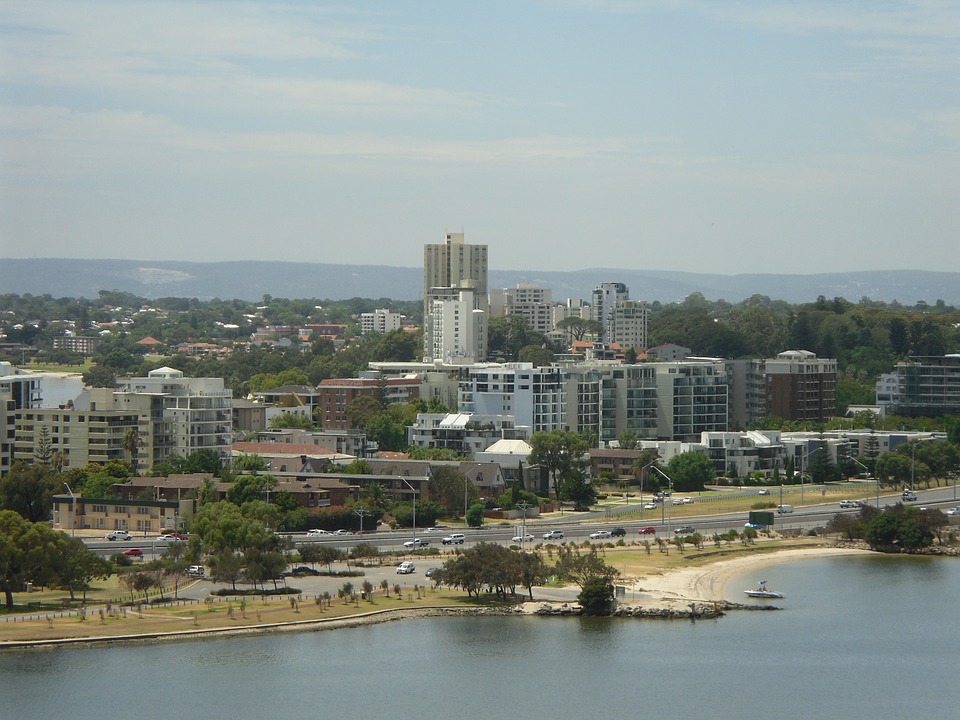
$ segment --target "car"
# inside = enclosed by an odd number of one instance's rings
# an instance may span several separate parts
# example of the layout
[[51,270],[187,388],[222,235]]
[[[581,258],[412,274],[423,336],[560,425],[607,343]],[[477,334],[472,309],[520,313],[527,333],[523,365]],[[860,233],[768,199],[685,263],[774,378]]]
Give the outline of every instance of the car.
[[156,538],[155,542],[163,543],[184,542],[185,537],[178,533],[167,533],[161,535]]
[[682,504],[692,504],[695,502],[694,498],[690,497],[685,497],[683,498],[682,499]]
[[438,574],[442,569],[438,567],[432,567],[427,569],[424,573],[425,577],[432,577]]
[[960,516],[960,507],[954,507],[947,510],[946,513],[947,516]]
[[684,503],[683,499],[679,498],[673,498],[671,502],[672,502],[672,505],[676,506],[684,504]]
[[203,577],[205,574],[205,566],[201,565],[190,565],[187,571],[188,576],[195,577]]
[[353,532],[349,530],[343,529],[339,529],[333,533],[334,535],[339,536],[348,536],[353,534]]
[[606,539],[612,537],[611,531],[605,530],[601,530],[591,533],[588,537],[591,539]]
[[122,554],[131,557],[142,557],[143,553],[142,549],[138,548],[130,548],[123,551],[122,550]]
[[415,570],[415,566],[412,562],[404,561],[397,567],[396,574],[412,574]]
[[333,535],[329,531],[317,528],[314,528],[307,531],[306,536],[309,537],[314,537],[329,536]]
[[638,534],[644,535],[651,534],[656,534],[656,528],[652,526],[641,528],[638,530]]
[[905,490],[902,494],[902,501],[916,501],[917,497],[915,493],[909,490]]
[[534,536],[531,534],[526,534],[524,535],[520,535],[512,537],[512,542],[517,543],[530,542],[534,541]]
[[627,533],[626,532],[625,528],[621,527],[616,527],[610,531],[613,537],[625,537]]
[[461,533],[453,533],[448,536],[443,537],[441,541],[443,545],[458,544],[463,544],[465,540],[465,535]]
[[761,489],[758,491],[758,495],[770,495],[770,490],[768,489]]
[[692,534],[696,532],[696,527],[689,525],[685,525],[679,527],[674,530],[674,534],[679,535],[687,535]]
[[646,510],[653,510],[657,509],[658,505],[655,503],[651,502],[643,505],[643,509]]
[[120,540],[123,541],[128,541],[132,539],[131,534],[123,530],[115,530],[105,535],[105,539],[112,541]]
[[441,532],[441,528],[435,527],[429,527],[424,529],[424,532],[429,533],[437,533]]
[[414,538],[414,539],[404,542],[403,545],[406,548],[417,548],[427,546],[429,545],[429,541],[421,538]]
[[840,508],[855,508],[859,507],[859,501],[853,500],[841,500],[839,504]]
[[747,529],[761,530],[766,529],[764,525],[759,523],[755,523],[747,522],[744,527]]
[[541,536],[545,540],[556,540],[564,538],[564,531],[559,529],[555,529],[545,533]]

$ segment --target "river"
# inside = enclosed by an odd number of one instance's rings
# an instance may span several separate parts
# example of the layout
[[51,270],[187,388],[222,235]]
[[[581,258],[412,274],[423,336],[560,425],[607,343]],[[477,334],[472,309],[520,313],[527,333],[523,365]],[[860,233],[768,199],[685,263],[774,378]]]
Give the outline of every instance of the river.
[[[421,619],[339,630],[195,641],[0,652],[0,716],[21,719],[170,720],[176,718],[443,718],[489,720],[494,717],[554,720],[632,718],[735,720],[757,717],[802,720],[818,717],[872,720],[884,718],[950,718],[960,706],[960,693],[955,678],[960,646],[957,600],[960,596],[960,560],[942,558],[859,556],[801,560],[767,568],[763,574],[770,587],[787,593],[780,612],[739,612],[709,622],[517,617]],[[752,575],[731,583],[727,589],[735,600],[759,579]]]

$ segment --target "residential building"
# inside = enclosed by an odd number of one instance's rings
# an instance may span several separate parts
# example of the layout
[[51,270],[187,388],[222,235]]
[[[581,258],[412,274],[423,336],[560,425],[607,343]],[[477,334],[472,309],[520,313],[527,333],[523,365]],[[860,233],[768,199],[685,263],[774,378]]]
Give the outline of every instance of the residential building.
[[487,324],[485,311],[476,308],[473,291],[469,290],[449,288],[450,296],[444,296],[437,287],[429,316],[425,320],[425,329],[428,325],[432,344],[430,357],[448,362],[458,361],[475,362],[486,358]]
[[606,323],[606,336],[609,343],[618,345],[624,349],[631,348],[638,352],[647,348],[647,336],[649,317],[649,309],[645,303],[637,301],[625,300],[615,303],[609,310]]
[[655,363],[649,366],[655,369],[656,377],[657,421],[658,437],[669,440],[690,441],[698,437],[704,431],[726,430],[728,409],[726,371],[722,361],[705,359],[671,363]]
[[96,351],[100,341],[100,336],[89,336],[61,335],[53,338],[53,350],[65,350],[87,356],[93,355]]
[[530,427],[517,427],[512,416],[496,415],[490,416],[468,413],[418,413],[415,424],[408,428],[408,444],[429,448],[441,448],[451,450],[459,455],[474,458],[480,452],[486,449],[500,439],[518,439],[529,440],[530,434]]
[[620,282],[601,283],[592,293],[591,298],[590,318],[602,324],[604,336],[601,340],[606,340],[611,312],[616,304],[629,300],[629,291],[626,285]]
[[[433,354],[435,345],[432,335],[433,327],[427,320],[433,313],[434,300],[440,297],[449,297],[448,290],[452,288],[473,291],[473,309],[486,312],[488,297],[488,269],[487,246],[464,243],[464,233],[446,233],[443,244],[425,244],[424,249],[424,282],[423,286],[424,308],[424,355],[427,360],[439,357]],[[485,336],[482,345],[486,346]]]
[[673,362],[682,361],[692,354],[692,350],[686,347],[670,343],[659,345],[655,347],[646,349],[648,358],[663,361]]
[[[181,525],[181,503],[173,500],[153,500],[105,498],[87,498],[72,494],[58,494],[53,496],[53,528],[67,533],[92,530],[105,533],[115,530],[122,530],[147,537],[179,529]],[[193,505],[193,500],[183,500],[185,514],[189,514]]]
[[732,430],[743,430],[767,416],[765,362],[761,359],[738,359],[724,361],[726,369],[729,392],[728,416],[728,427]]
[[420,396],[420,381],[416,378],[363,378],[330,379],[322,380],[319,386],[320,404],[317,416],[324,431],[340,431],[353,429],[354,425],[348,409],[351,402],[362,396],[375,397],[387,405],[395,403],[407,403]]
[[518,315],[524,318],[531,329],[544,334],[551,332],[554,326],[554,304],[552,300],[552,290],[539,287],[538,285],[521,283],[514,288],[500,289],[494,289],[490,291],[489,311],[492,317],[504,317],[512,315]]
[[144,377],[118,378],[116,395],[144,395],[162,399],[162,419],[168,423],[174,452],[185,457],[198,450],[212,450],[226,461],[231,442],[232,392],[224,386],[223,378],[186,378],[182,372],[167,366],[151,371]]
[[402,314],[393,312],[387,309],[377,309],[373,312],[361,313],[361,328],[362,334],[366,334],[374,332],[384,334],[401,329],[404,316]]
[[0,475],[7,474],[14,459],[14,446],[18,414],[28,410],[41,407],[42,399],[39,375],[15,368],[10,362],[2,361],[0,365]]
[[818,359],[814,353],[803,350],[792,350],[778,354],[776,358],[764,360],[764,370],[766,389],[766,414],[787,420],[825,422],[836,414],[836,384],[837,362],[832,359]]
[[941,356],[914,356],[905,362],[898,363],[895,369],[897,380],[897,387],[895,396],[891,403],[891,410],[894,414],[918,417],[960,414],[960,353]]
[[328,431],[320,431],[295,428],[262,430],[254,435],[253,441],[258,443],[277,444],[289,444],[308,445],[314,448],[334,453],[338,455],[362,458],[367,457],[367,442],[366,433],[360,430]]
[[533,432],[548,431],[564,428],[564,391],[560,367],[534,367],[532,363],[486,363],[473,365],[465,368],[465,377],[461,380],[458,407],[461,412],[468,412],[480,415],[509,415],[514,417],[518,426],[529,426]]

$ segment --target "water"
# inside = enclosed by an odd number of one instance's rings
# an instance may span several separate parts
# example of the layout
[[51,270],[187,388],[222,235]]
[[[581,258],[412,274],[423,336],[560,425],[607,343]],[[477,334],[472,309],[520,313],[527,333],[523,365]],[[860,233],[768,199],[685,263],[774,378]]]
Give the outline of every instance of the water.
[[[510,618],[451,618],[408,621],[342,630],[214,640],[0,653],[0,718],[50,719],[289,718],[453,718],[460,720],[503,718],[707,718],[721,720],[766,716],[784,720],[843,717],[851,719],[956,717],[960,694],[954,679],[960,632],[955,613],[960,590],[960,562],[944,559],[857,556],[792,562],[763,571],[770,587],[787,593],[783,612],[733,614],[717,621],[667,622],[610,619]],[[731,598],[760,579],[752,575],[730,584]]]

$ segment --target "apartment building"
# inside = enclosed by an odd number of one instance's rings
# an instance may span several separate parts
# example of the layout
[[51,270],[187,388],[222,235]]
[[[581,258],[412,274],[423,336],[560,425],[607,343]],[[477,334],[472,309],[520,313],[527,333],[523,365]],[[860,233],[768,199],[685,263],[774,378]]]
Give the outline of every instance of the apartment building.
[[813,352],[802,350],[791,350],[780,353],[774,359],[766,359],[763,364],[766,399],[766,415],[778,417],[787,420],[825,422],[836,414],[836,382],[837,364],[835,359],[819,359]]
[[915,356],[904,362],[898,363],[895,369],[896,379],[896,390],[890,402],[890,410],[895,414],[917,417],[960,414],[960,353],[941,356]]
[[512,416],[498,415],[488,416],[470,413],[418,413],[415,424],[408,428],[408,444],[429,448],[441,448],[450,450],[460,455],[473,458],[501,439],[514,440],[529,440],[531,432],[529,427],[517,426]]
[[319,407],[317,415],[324,431],[340,431],[349,430],[354,427],[348,408],[351,402],[362,396],[375,397],[388,405],[395,403],[407,403],[420,396],[420,381],[416,377],[408,378],[361,378],[325,379],[319,384]]
[[450,297],[447,291],[451,288],[473,291],[474,309],[486,312],[488,299],[488,250],[486,245],[467,244],[462,233],[446,233],[443,244],[424,244],[424,281],[423,285],[424,309],[424,356],[428,359],[439,357],[433,354],[435,345],[432,335],[433,325],[425,321],[433,312],[434,300],[440,297]]
[[464,376],[460,383],[458,407],[460,411],[484,415],[503,415],[514,416],[517,426],[529,426],[533,432],[548,431],[565,428],[564,393],[561,369],[557,367],[534,367],[532,363],[474,364],[464,369]]
[[393,312],[388,309],[377,309],[373,312],[361,313],[361,330],[362,334],[375,333],[384,334],[398,330],[402,327],[402,323],[404,316],[402,314]]
[[432,344],[430,357],[448,362],[472,362],[484,360],[487,354],[487,317],[484,311],[476,307],[474,290],[449,288],[445,289],[435,288],[435,294],[431,307],[430,315],[425,319],[425,327],[429,326],[429,333]]

